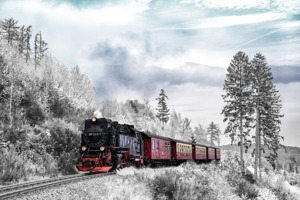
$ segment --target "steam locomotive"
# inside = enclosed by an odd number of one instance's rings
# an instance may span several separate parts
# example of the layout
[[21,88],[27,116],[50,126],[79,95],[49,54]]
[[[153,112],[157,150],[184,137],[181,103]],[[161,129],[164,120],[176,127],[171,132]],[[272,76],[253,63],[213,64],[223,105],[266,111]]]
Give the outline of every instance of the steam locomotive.
[[104,118],[94,118],[85,120],[85,124],[83,132],[81,136],[80,156],[80,163],[76,167],[78,171],[103,172],[108,172],[117,169],[130,166],[134,166],[138,167],[143,166],[168,165],[175,165],[189,160],[193,160],[196,162],[207,162],[213,160],[220,160],[220,149],[216,147],[181,141],[170,138],[160,136],[146,132],[138,131],[133,125],[123,124]]

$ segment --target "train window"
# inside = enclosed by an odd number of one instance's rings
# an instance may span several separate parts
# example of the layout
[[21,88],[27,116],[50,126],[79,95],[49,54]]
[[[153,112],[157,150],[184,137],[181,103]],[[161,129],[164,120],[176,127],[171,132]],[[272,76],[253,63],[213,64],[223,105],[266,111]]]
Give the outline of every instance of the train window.
[[152,149],[155,149],[155,140],[153,138],[152,143]]

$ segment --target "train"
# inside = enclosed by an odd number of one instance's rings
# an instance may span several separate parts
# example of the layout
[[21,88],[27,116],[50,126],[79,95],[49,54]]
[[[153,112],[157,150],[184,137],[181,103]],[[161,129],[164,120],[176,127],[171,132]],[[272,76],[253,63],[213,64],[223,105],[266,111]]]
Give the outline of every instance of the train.
[[80,155],[79,162],[76,166],[78,171],[89,172],[108,172],[131,166],[139,167],[144,166],[158,166],[163,165],[167,166],[180,164],[187,161],[193,161],[198,163],[205,162],[209,162],[213,160],[219,161],[221,154],[220,150],[218,147],[178,140],[168,137],[164,137],[148,132],[136,130],[133,125],[119,123],[110,119],[93,117],[89,119],[84,120],[84,129],[81,135]]

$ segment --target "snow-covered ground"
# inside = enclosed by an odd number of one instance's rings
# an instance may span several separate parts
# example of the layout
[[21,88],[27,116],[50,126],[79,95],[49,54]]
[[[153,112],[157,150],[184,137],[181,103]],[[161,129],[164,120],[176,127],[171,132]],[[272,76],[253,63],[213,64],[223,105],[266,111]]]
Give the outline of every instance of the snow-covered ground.
[[194,163],[187,163],[177,167],[161,168],[154,169],[150,168],[145,168],[137,169],[132,167],[119,170],[116,175],[107,176],[51,188],[15,198],[16,199],[38,200],[51,199],[70,199],[125,200],[166,200],[170,199],[179,200],[197,200],[201,199],[214,200],[235,200],[246,199],[269,200],[285,199],[290,200],[300,200],[300,189],[298,184],[292,185],[287,181],[289,178],[282,174],[273,172],[263,173],[263,181],[258,184],[249,183],[238,175],[236,165],[225,163],[219,164],[212,163],[198,165]]

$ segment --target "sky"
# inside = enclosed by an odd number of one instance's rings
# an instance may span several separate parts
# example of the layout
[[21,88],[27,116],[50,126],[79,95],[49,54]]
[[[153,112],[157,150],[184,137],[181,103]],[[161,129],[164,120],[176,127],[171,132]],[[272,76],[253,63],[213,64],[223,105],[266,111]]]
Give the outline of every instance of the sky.
[[[67,67],[79,66],[81,71],[89,76],[97,92],[97,98],[102,99],[108,98],[123,101],[127,99],[137,99],[141,101],[148,99],[155,108],[157,103],[155,99],[161,88],[165,90],[169,98],[167,103],[170,109],[174,109],[182,115],[191,119],[194,126],[199,123],[205,127],[212,121],[218,124],[223,133],[225,126],[221,113],[224,103],[221,96],[224,92],[223,87],[226,71],[233,56],[239,51],[244,51],[251,60],[256,53],[260,52],[265,56],[274,76],[274,83],[279,91],[283,105],[282,112],[285,116],[282,120],[282,134],[285,138],[282,144],[300,147],[300,106],[299,102],[300,94],[300,0],[294,0],[181,0],[171,0],[167,1],[155,0],[113,0],[107,1],[85,0],[0,0],[0,20],[12,17],[22,25],[32,25],[33,34],[41,30],[44,40],[48,43],[49,53]],[[226,144],[230,142],[228,138],[222,137],[222,143]]]

